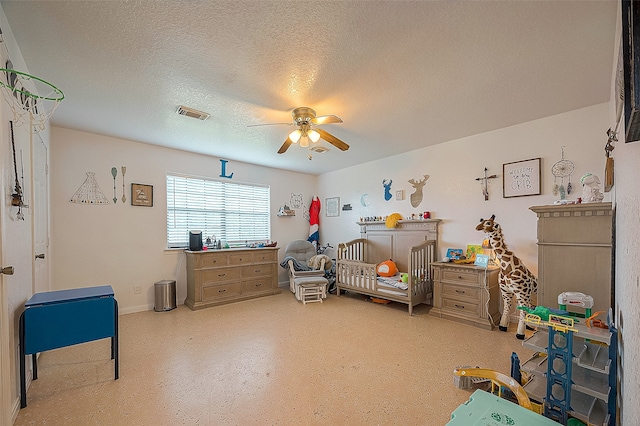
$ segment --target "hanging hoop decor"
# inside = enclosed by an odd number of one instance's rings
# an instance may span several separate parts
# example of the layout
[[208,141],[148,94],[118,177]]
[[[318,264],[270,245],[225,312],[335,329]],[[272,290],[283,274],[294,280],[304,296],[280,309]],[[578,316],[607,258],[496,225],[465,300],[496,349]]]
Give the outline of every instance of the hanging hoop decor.
[[[553,194],[556,195],[560,194],[562,200],[564,200],[566,195],[572,193],[572,189],[571,176],[575,168],[575,166],[573,162],[564,158],[564,146],[561,147],[561,160],[557,161],[552,167],[551,171],[554,176]],[[568,176],[568,181],[566,189],[564,185],[564,178]],[[557,184],[557,178],[561,179],[560,185]]]
[[4,68],[0,68],[0,72],[3,72],[6,76],[7,84],[0,78],[0,84],[2,95],[9,105],[14,115],[14,120],[16,125],[27,125],[30,123],[39,130],[44,130],[45,124],[51,116],[59,104],[65,97],[62,91],[52,84],[37,77],[16,70]]

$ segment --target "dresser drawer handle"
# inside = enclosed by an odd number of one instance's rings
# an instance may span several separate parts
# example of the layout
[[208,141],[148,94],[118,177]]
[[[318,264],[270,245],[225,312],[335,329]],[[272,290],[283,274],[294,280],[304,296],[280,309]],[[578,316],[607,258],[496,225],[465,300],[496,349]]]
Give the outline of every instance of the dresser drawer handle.
[[455,307],[464,309],[465,308],[464,305],[462,305],[454,304]]
[[458,279],[461,280],[462,280],[462,276],[458,276]]
[[466,292],[467,291],[461,290],[456,289],[455,292],[459,294],[465,294]]
[[219,293],[223,293],[227,291],[226,289],[222,289],[218,290]]
[[255,273],[259,273],[263,270],[259,269],[255,269],[254,271]]
[[217,275],[219,276],[217,277],[222,277],[226,276],[226,273],[222,273]]
[[262,286],[262,283],[259,283],[255,284],[255,287],[259,287]]

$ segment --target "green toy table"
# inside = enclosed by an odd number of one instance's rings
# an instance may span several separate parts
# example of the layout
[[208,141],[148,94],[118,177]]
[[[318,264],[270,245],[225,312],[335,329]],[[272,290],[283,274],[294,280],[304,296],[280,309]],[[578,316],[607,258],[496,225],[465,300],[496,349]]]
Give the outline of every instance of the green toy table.
[[451,415],[451,419],[445,426],[501,426],[505,425],[518,426],[558,426],[559,423],[527,409],[523,408],[516,404],[492,394],[481,390],[476,390],[469,398],[469,400],[458,407]]

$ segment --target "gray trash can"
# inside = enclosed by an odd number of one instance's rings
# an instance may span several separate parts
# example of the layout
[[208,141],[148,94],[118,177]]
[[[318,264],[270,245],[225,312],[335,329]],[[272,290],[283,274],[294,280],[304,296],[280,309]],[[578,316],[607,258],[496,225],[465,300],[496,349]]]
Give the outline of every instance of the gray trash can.
[[154,311],[158,312],[169,311],[176,308],[176,280],[162,280],[154,284],[155,296],[155,302]]

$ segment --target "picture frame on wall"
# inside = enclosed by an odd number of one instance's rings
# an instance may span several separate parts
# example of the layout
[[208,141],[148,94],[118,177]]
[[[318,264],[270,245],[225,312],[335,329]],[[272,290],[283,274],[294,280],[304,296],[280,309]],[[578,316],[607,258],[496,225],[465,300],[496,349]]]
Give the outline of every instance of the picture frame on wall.
[[153,186],[147,184],[131,183],[131,206],[138,206],[153,207]]
[[525,160],[508,163],[503,164],[503,198],[538,195],[541,195],[541,173],[540,168],[541,162],[541,158],[535,158],[533,159]]
[[329,217],[336,217],[340,215],[340,198],[338,197],[333,197],[331,198],[327,198],[326,201],[326,216]]

